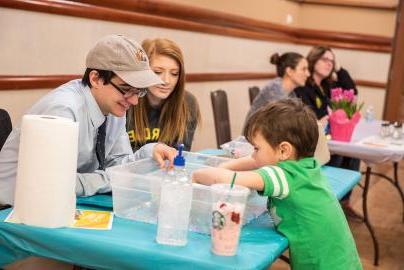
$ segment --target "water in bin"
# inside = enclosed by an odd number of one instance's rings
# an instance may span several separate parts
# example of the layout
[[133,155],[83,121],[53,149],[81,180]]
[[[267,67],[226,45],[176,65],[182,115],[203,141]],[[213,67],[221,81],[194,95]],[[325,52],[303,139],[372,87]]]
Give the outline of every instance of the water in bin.
[[[110,176],[113,195],[113,202],[114,214],[119,217],[149,223],[156,224],[158,212],[160,196],[161,180],[164,173],[152,159],[142,159],[134,162],[107,168],[107,172]],[[194,183],[193,186],[193,197],[190,217],[189,230],[192,231],[206,234],[210,233],[211,210],[210,193],[210,187]],[[186,166],[186,170],[190,176],[195,169],[205,167],[216,167],[221,163],[231,159],[189,152],[184,152],[184,156],[187,161]],[[253,191],[249,196],[246,209],[244,222],[248,222],[256,218],[266,211],[266,198],[258,195]]]

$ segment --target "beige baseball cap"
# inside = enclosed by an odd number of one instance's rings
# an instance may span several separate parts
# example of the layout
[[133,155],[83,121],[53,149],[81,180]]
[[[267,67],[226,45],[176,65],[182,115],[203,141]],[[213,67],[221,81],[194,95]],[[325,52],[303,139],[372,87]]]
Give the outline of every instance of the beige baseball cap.
[[142,47],[135,41],[122,35],[108,35],[99,40],[93,48],[88,52],[86,59],[86,67],[89,68],[112,71],[124,81],[131,86],[138,88],[144,88],[164,83],[150,68],[148,58]]

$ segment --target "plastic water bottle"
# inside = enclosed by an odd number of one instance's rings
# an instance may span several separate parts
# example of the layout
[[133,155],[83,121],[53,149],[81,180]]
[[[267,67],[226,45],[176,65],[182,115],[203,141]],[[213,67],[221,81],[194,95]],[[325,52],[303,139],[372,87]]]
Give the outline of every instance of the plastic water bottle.
[[187,244],[187,238],[190,212],[192,201],[192,182],[185,169],[185,160],[182,155],[182,151],[184,146],[183,144],[179,146],[178,153],[174,160],[174,169],[167,172],[167,173],[163,180],[161,190],[160,205],[158,215],[158,220],[156,241],[160,244],[180,246],[183,246]]
[[367,107],[365,114],[365,120],[368,122],[372,122],[375,118],[374,107],[371,105]]

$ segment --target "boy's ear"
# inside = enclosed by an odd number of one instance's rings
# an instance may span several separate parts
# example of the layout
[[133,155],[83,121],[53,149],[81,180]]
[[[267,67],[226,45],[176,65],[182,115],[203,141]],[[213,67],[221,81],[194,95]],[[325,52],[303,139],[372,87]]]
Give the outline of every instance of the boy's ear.
[[100,84],[103,84],[103,82],[100,78],[98,72],[94,70],[92,70],[89,74],[89,79],[91,86],[91,88],[98,88]]
[[280,159],[282,161],[291,159],[295,159],[295,150],[293,146],[288,142],[286,141],[284,141],[280,143],[278,147],[279,151]]

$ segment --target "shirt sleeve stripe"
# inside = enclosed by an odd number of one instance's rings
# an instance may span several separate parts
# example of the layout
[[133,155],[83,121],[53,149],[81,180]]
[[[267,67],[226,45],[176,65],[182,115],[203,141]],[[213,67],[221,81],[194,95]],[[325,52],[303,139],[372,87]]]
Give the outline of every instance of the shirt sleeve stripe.
[[267,167],[263,167],[262,169],[266,171],[273,184],[274,188],[274,190],[272,196],[273,197],[278,197],[280,194],[280,186],[278,181],[279,181],[276,176],[274,172],[271,168]]
[[286,198],[288,196],[289,192],[288,181],[287,183],[286,177],[284,172],[280,167],[276,166],[272,166],[272,167],[277,173],[280,178],[283,188],[283,189],[282,193],[281,193],[279,198],[282,199]]
[[277,180],[280,187],[280,188],[279,196],[276,197],[279,198],[283,193],[283,188],[284,190],[283,184],[278,173],[274,168],[274,166],[270,166],[269,168],[271,169],[276,177]]

